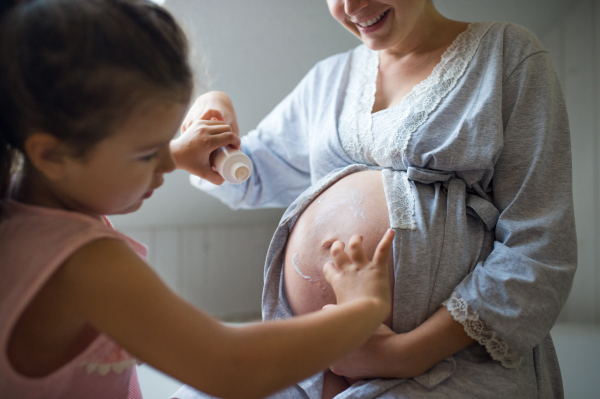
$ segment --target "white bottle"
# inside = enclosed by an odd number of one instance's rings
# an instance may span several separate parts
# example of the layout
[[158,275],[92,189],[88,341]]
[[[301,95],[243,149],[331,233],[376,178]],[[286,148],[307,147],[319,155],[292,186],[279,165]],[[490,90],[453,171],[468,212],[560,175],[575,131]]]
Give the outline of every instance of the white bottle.
[[253,165],[249,157],[241,151],[228,146],[227,146],[216,149],[215,152],[213,165],[217,170],[218,173],[228,182],[234,184],[238,184],[242,183],[248,179],[252,173],[253,169]]

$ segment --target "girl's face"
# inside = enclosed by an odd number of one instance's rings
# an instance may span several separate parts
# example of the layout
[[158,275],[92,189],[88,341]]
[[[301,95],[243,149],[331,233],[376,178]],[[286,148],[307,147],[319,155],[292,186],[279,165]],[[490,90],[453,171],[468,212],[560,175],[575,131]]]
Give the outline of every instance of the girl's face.
[[368,47],[373,50],[381,50],[392,49],[406,39],[428,12],[434,10],[430,0],[327,0],[329,10],[333,17],[352,33],[358,37]]
[[141,107],[108,137],[97,144],[82,158],[68,158],[67,163],[68,172],[55,193],[63,207],[95,216],[100,215],[120,214],[132,212],[140,208],[144,200],[150,197],[153,191],[163,184],[163,174],[174,170],[175,164],[169,148],[169,143],[180,127],[187,105],[173,102],[163,102]]

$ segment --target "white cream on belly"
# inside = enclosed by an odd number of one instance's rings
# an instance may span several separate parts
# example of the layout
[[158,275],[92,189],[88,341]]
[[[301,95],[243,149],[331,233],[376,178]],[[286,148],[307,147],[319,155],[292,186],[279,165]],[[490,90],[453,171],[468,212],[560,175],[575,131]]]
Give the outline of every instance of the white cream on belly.
[[[357,189],[350,189],[340,193],[336,193],[333,199],[327,200],[327,196],[321,196],[316,202],[322,205],[322,211],[315,221],[314,228],[318,228],[334,219],[340,212],[344,212],[348,210],[352,213],[354,217],[362,220],[366,222],[367,220],[366,214],[367,210],[363,203],[365,199],[365,194]],[[322,273],[316,269],[311,271],[303,270],[303,266],[298,253],[294,253],[292,259],[292,264],[296,272],[304,279],[310,282],[319,282],[323,280]],[[313,277],[311,272],[322,278]]]
[[312,278],[310,276],[306,275],[301,271],[299,263],[300,263],[298,253],[294,253],[292,260],[292,263],[294,268],[299,275],[306,280],[313,282],[319,281],[321,280],[316,280],[316,281]]
[[331,258],[331,246],[337,239],[347,244],[352,235],[359,234],[363,236],[363,248],[367,257],[371,258],[381,237],[390,225],[387,205],[380,171],[361,171],[345,177],[331,186],[310,204],[299,217],[291,232],[286,246],[284,266],[284,281],[287,299],[294,314],[299,315],[319,310],[326,304],[336,303],[336,297],[323,275],[322,267]]
[[355,218],[362,219],[363,221],[367,221],[367,210],[363,203],[365,199],[364,193],[357,189],[353,189],[347,190],[341,196],[338,192],[333,199],[328,201],[326,196],[322,196],[316,201],[320,204],[324,204],[323,207],[325,208],[315,221],[315,228],[316,228],[334,219],[339,211],[349,210]]

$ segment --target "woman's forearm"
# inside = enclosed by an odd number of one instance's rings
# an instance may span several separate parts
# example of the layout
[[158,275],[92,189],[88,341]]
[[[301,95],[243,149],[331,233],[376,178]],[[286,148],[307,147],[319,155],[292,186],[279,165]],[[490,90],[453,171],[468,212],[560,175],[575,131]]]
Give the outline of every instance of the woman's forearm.
[[433,315],[416,329],[404,334],[397,334],[383,324],[364,345],[331,367],[333,372],[353,379],[372,378],[411,378],[422,374],[444,359],[476,342],[466,334],[462,325],[454,320],[446,307],[442,307]]
[[476,342],[467,335],[462,324],[454,320],[452,316],[446,307],[442,307],[433,315],[416,329],[405,334],[400,334],[393,338],[392,350],[394,348],[398,360],[392,368],[396,371],[396,376],[403,378],[418,376],[430,369],[436,364],[457,352]]

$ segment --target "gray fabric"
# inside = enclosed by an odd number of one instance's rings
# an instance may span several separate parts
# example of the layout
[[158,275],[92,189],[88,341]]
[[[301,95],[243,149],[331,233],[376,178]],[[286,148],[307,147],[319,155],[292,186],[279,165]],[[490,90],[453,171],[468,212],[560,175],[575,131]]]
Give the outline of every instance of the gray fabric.
[[[495,23],[488,29],[467,69],[454,88],[411,136],[403,161],[392,166],[396,173],[407,173],[415,202],[416,229],[396,229],[394,248],[395,279],[392,329],[398,333],[411,331],[433,314],[454,290],[472,307],[487,325],[524,358],[519,369],[506,369],[477,344],[460,351],[419,378],[360,380],[337,398],[479,398],[563,397],[560,371],[549,332],[569,294],[576,265],[576,242],[572,202],[570,138],[566,110],[559,83],[548,54],[532,33],[513,24]],[[202,188],[234,207],[289,206],[272,241],[266,261],[263,313],[265,319],[292,317],[282,281],[283,257],[288,235],[301,212],[318,193],[343,176],[372,166],[356,164],[342,149],[337,132],[337,123],[344,98],[353,51],[327,59],[316,65],[291,94],[251,133],[242,139],[242,148],[253,160],[256,172],[246,184],[216,187],[203,183]],[[273,398],[320,398],[319,375],[284,391]]]

